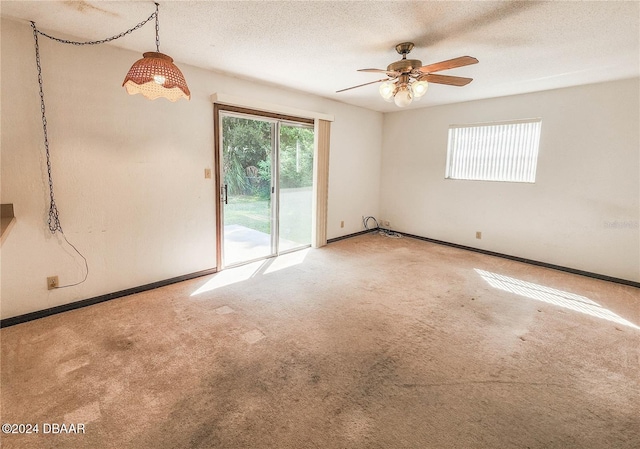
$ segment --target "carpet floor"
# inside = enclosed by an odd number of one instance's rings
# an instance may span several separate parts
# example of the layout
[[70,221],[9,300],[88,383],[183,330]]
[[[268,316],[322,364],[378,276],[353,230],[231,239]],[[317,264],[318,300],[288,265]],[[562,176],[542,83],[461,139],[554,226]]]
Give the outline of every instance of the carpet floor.
[[[321,249],[302,251],[0,330],[2,423],[40,424],[38,434],[2,434],[2,448],[111,448],[115,449],[286,448],[600,448],[636,449],[640,447],[640,289],[634,288],[407,238],[393,239],[371,233],[331,244]],[[76,424],[74,433],[55,433],[55,424]]]

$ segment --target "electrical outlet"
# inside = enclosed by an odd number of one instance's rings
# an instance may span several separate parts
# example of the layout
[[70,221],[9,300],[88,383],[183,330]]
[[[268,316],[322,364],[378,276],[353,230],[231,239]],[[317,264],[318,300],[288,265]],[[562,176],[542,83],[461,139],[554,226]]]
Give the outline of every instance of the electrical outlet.
[[340,226],[342,228],[344,228],[344,221],[341,221]]
[[212,172],[210,168],[205,168],[204,171],[204,175],[205,179],[211,179],[212,175]]
[[50,276],[52,277],[47,277],[47,286],[48,290],[52,290],[53,289],[58,288],[59,284],[58,276]]
[[476,233],[476,239],[482,239],[482,232],[478,231]]

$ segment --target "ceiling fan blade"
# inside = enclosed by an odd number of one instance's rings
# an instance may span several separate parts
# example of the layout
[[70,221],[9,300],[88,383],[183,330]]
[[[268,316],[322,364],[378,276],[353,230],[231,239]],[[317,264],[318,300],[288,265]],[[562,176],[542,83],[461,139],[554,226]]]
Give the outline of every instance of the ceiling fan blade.
[[380,82],[387,81],[389,80],[386,78],[384,79],[382,79],[366,83],[354,86],[344,89],[336,91],[336,93],[338,93],[353,89],[368,85]]
[[419,80],[425,80],[432,83],[442,84],[456,86],[460,87],[468,84],[474,79],[470,78],[452,76],[436,74],[426,74],[419,77]]
[[423,66],[418,69],[422,72],[427,73],[431,73],[454,68],[470,65],[478,63],[478,61],[476,58],[468,56],[463,56],[457,58]]
[[359,69],[356,71],[363,72],[384,73],[385,73],[390,76],[395,77],[399,76],[402,73],[395,71],[388,71],[383,69],[379,69],[370,68],[366,69]]

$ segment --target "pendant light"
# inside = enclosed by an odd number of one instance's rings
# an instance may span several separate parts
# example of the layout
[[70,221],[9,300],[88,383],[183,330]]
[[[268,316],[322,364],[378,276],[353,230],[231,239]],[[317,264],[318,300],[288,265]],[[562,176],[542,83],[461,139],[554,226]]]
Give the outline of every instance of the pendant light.
[[173,64],[173,59],[169,56],[159,52],[159,29],[158,8],[159,4],[155,2],[156,8],[155,18],[156,20],[156,52],[147,52],[143,53],[143,58],[134,63],[127,74],[124,80],[123,85],[130,95],[138,94],[139,93],[151,100],[162,97],[174,102],[181,98],[185,98],[189,100],[191,95],[183,75],[176,65]]

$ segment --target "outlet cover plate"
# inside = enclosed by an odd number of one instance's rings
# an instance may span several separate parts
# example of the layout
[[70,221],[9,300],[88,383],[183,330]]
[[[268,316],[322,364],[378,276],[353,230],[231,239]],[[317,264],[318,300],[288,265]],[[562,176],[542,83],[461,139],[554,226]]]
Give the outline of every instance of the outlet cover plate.
[[47,289],[50,290],[57,288],[58,288],[59,284],[58,276],[50,276],[52,277],[47,277]]

